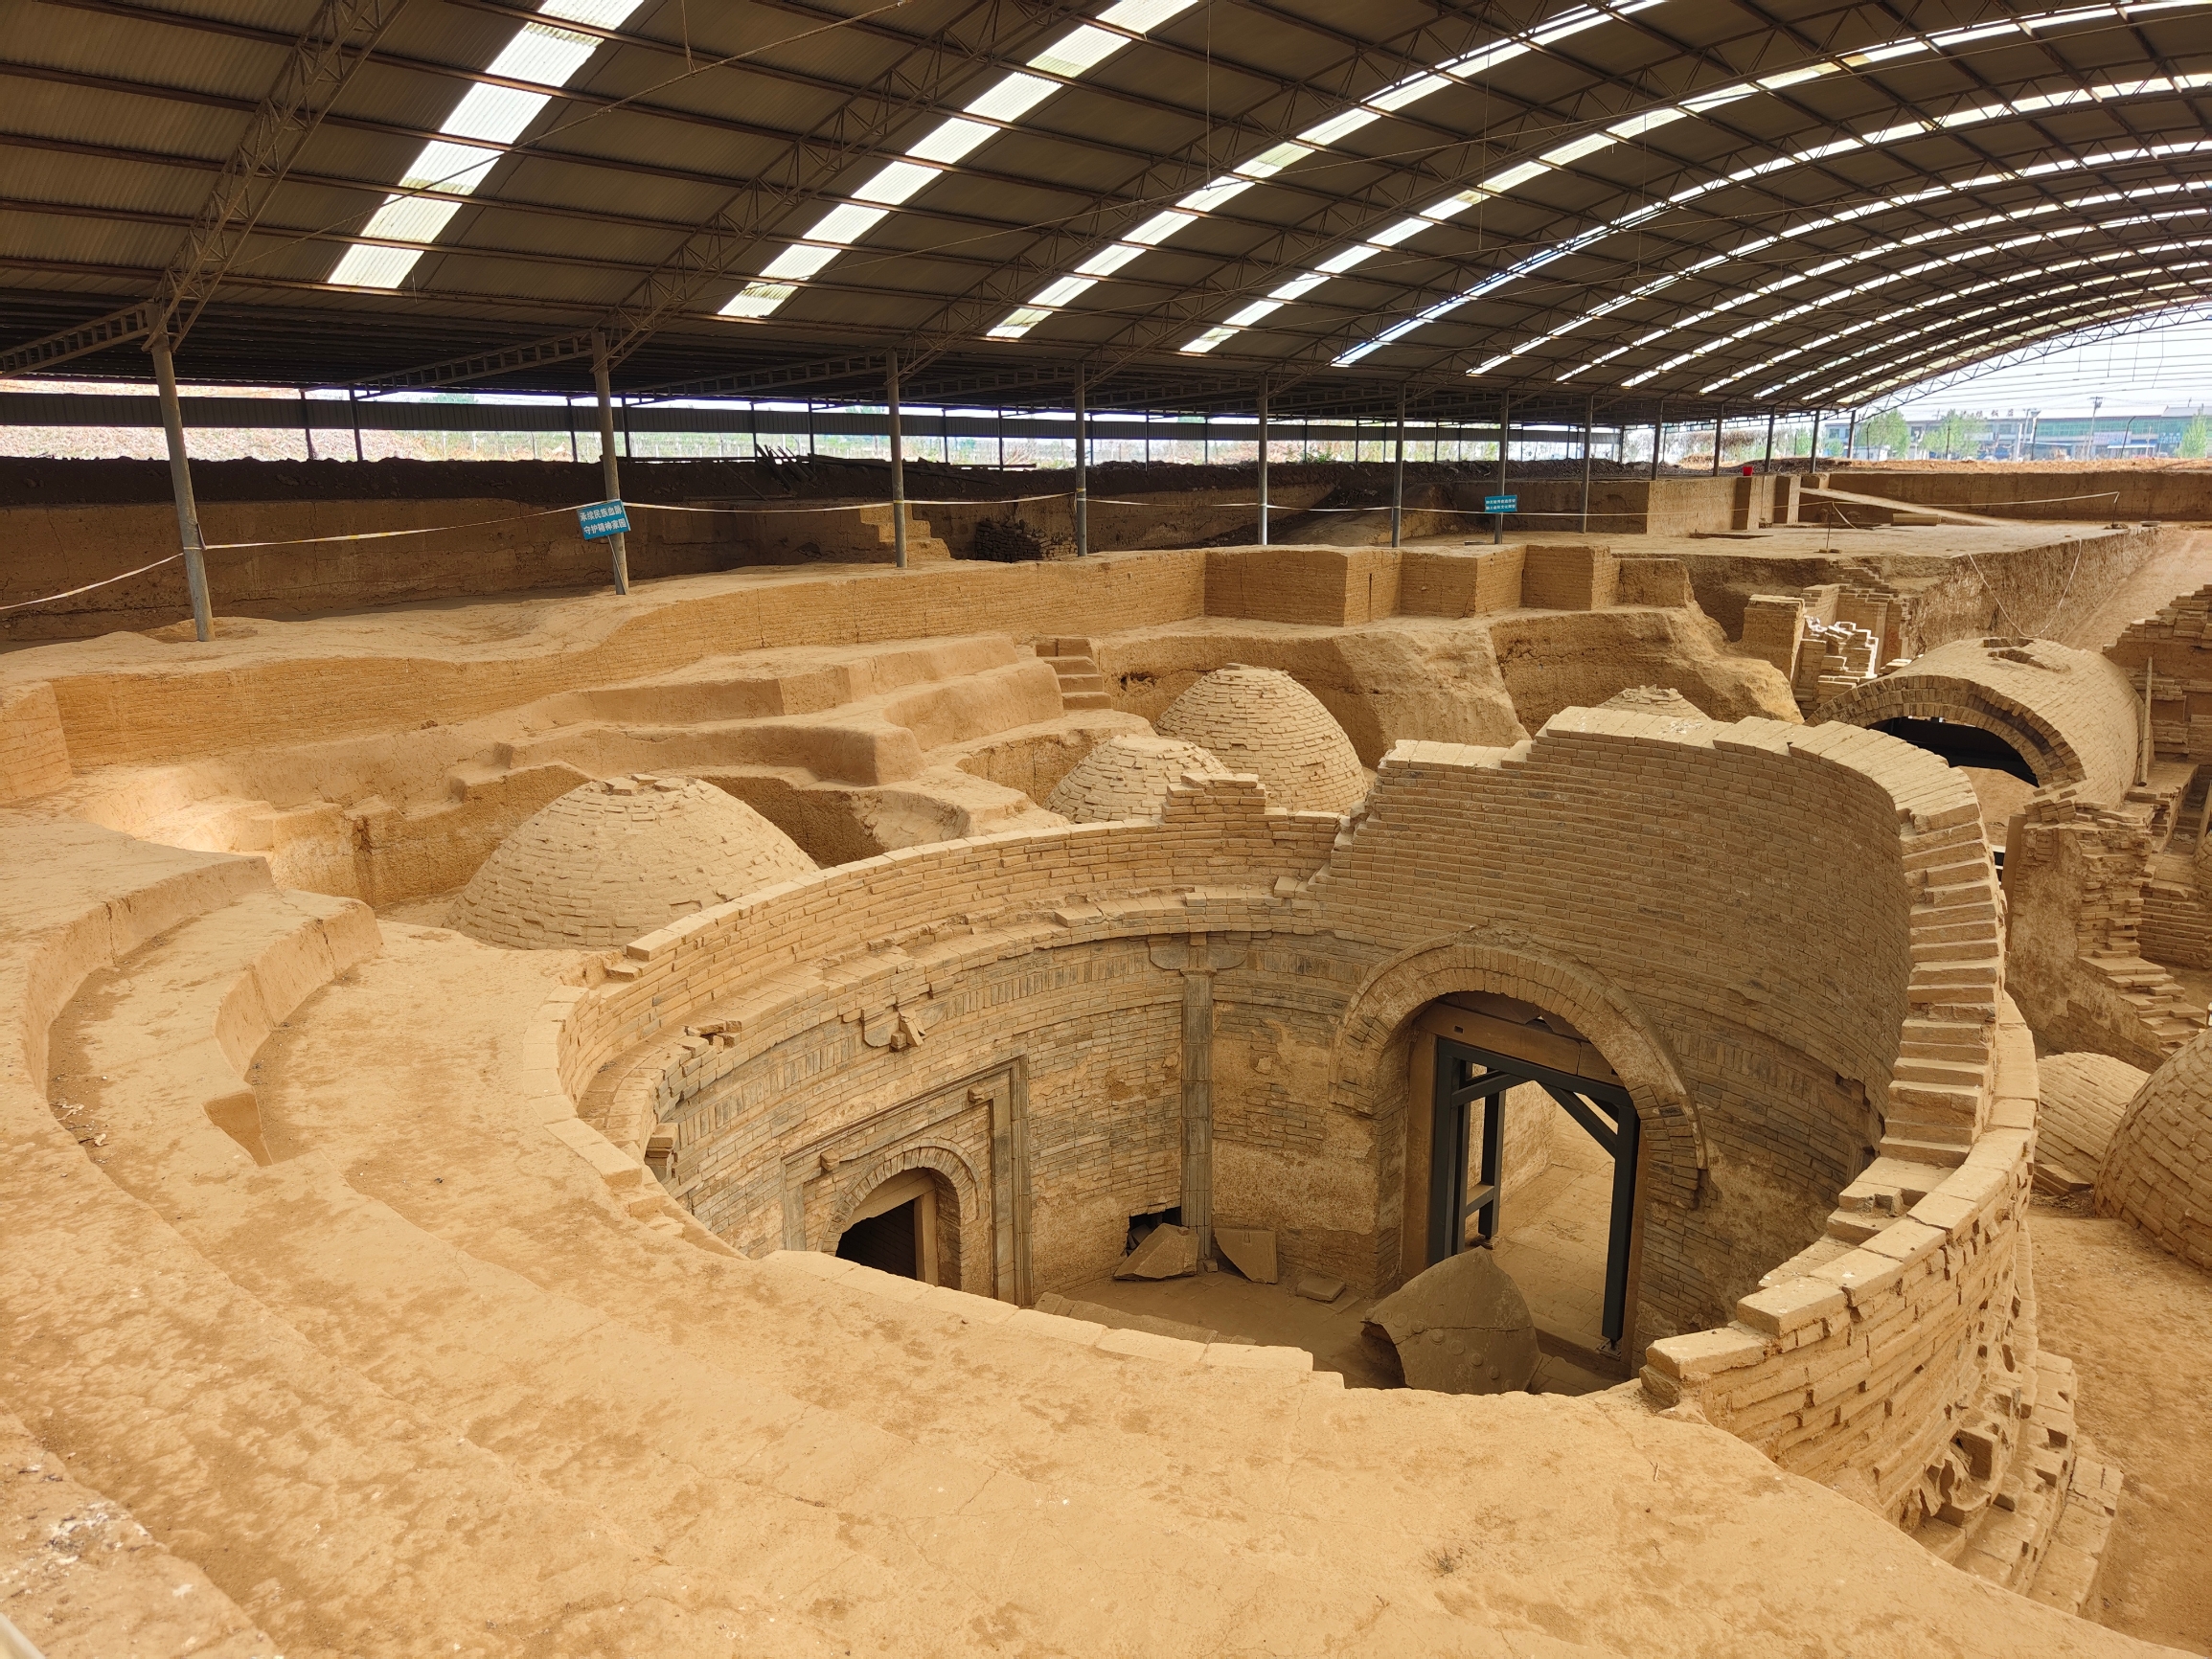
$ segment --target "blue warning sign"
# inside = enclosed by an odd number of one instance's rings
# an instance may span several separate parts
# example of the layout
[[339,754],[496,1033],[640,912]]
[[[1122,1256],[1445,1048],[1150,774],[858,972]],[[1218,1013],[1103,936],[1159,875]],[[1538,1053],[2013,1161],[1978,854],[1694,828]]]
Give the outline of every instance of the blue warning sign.
[[1515,512],[1517,509],[1517,494],[1497,494],[1485,496],[1483,510],[1486,513],[1502,514]]
[[587,539],[604,538],[628,533],[630,527],[625,503],[620,500],[610,500],[583,506],[577,509],[582,536]]

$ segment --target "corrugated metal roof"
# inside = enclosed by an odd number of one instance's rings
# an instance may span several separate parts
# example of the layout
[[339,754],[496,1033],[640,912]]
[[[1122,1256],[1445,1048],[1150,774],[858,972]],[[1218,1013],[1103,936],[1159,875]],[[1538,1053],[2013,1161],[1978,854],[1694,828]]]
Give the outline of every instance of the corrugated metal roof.
[[[859,354],[809,383],[864,389],[876,355],[897,348],[913,367],[913,396],[1003,401],[1083,369],[1100,401],[1142,394],[1198,407],[1248,400],[1266,373],[1280,407],[1391,406],[1400,388],[1438,412],[1516,398],[1559,408],[1840,403],[1966,352],[1995,355],[2054,328],[2193,303],[2212,292],[2212,5],[2166,0],[1951,39],[1944,32],[2056,12],[2053,5],[1608,0],[1595,10],[1526,0],[1475,16],[1411,0],[1201,0],[1072,78],[899,205],[757,322],[716,314],[747,281],[903,151],[1106,5],[921,0],[887,10],[848,0],[652,0],[593,36],[589,59],[490,164],[396,291],[331,288],[337,259],[535,11],[506,0],[409,0],[311,138],[179,355],[192,378],[356,383],[444,357],[526,346],[607,323],[625,344],[618,385],[787,373]],[[61,327],[154,285],[316,7],[306,0],[0,0],[0,345]],[[540,352],[470,383],[579,390],[585,363]],[[144,375],[144,352],[128,345],[71,362],[66,375]],[[1019,339],[985,336],[1032,303]]]

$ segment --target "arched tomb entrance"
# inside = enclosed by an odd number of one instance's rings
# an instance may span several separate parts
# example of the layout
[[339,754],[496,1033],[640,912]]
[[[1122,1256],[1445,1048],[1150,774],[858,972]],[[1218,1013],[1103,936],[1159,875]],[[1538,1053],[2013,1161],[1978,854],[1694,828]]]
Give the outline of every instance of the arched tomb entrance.
[[1450,993],[1417,1012],[1410,1034],[1402,1266],[1408,1275],[1468,1248],[1490,1247],[1526,1294],[1546,1351],[1605,1372],[1619,1372],[1624,1336],[1632,1329],[1642,1133],[1630,1092],[1594,1045],[1567,1018],[1513,996],[1475,991]]
[[949,1182],[933,1169],[913,1168],[881,1182],[861,1199],[846,1218],[834,1251],[839,1258],[931,1284],[960,1287],[960,1200]]

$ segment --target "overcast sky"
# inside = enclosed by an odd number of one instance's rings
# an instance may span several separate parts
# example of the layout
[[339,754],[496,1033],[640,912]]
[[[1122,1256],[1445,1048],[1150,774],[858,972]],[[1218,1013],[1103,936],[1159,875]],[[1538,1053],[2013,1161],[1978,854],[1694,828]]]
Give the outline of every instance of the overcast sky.
[[2090,343],[1950,383],[1931,393],[1909,393],[1901,406],[1908,416],[1934,415],[1952,408],[1988,413],[2039,409],[2045,415],[2090,414],[2092,398],[2104,398],[2103,414],[2152,414],[2183,403],[2212,406],[2212,311],[2199,310],[2190,317],[2154,330]]

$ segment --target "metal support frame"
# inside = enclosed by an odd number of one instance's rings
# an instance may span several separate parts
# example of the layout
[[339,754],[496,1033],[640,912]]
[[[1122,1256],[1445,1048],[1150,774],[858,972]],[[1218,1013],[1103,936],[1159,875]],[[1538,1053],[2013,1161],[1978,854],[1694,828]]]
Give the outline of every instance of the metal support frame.
[[886,398],[895,569],[906,569],[908,554],[906,504],[903,467],[900,372],[897,352],[889,353],[886,368]]
[[1765,459],[1763,464],[1770,472],[1774,457],[1774,440],[1776,420],[1776,411],[1770,406],[1767,414],[1765,445]]
[[204,560],[204,543],[197,515],[170,341],[165,334],[155,334],[148,345],[156,374],[174,499],[196,639],[203,644],[212,638],[212,609]]
[[1086,377],[1084,366],[1079,365],[1076,371],[1074,405],[1074,493],[1073,508],[1078,557],[1087,557],[1090,551],[1087,513],[1087,447]]
[[1665,399],[1660,398],[1653,421],[1653,446],[1650,468],[1650,480],[1656,482],[1662,456],[1665,425]]
[[1607,1267],[1601,1328],[1607,1351],[1616,1352],[1625,1334],[1640,1142],[1640,1121],[1627,1089],[1511,1056],[1437,1037],[1432,1107],[1428,1264],[1465,1248],[1466,1223],[1472,1216],[1480,1239],[1493,1239],[1499,1234],[1503,1111],[1485,1109],[1479,1145],[1480,1164],[1471,1170],[1475,1145],[1469,1119],[1474,1102],[1492,1102],[1520,1083],[1539,1084],[1613,1160]]
[[[359,422],[358,402],[354,388],[347,387],[350,420],[357,463],[365,461],[365,453]],[[573,460],[574,438],[572,425],[571,438]]]
[[1856,460],[1856,427],[1858,416],[1858,410],[1855,405],[1849,412],[1847,426],[1845,460]]
[[1724,414],[1715,414],[1715,434],[1710,471],[1712,476],[1718,476],[1721,469],[1721,461],[1723,439]]
[[46,369],[106,346],[143,337],[172,357],[209,299],[214,295],[305,145],[408,0],[324,0],[305,33],[296,40],[172,261],[150,298],[0,352],[0,376]]
[[1405,450],[1405,392],[1402,386],[1399,394],[1394,428],[1394,464],[1390,546],[1395,549],[1402,545]]
[[[614,427],[608,357],[604,337],[595,335],[592,361],[598,411],[604,492],[605,500],[621,500],[621,485],[614,444]],[[629,592],[626,535],[619,533],[607,538],[616,594],[625,596]]]
[[294,388],[301,406],[303,434],[306,445],[307,459],[311,462],[317,459],[314,443],[307,388],[303,385]]
[[[1257,468],[1258,541],[1261,546],[1269,545],[1269,383],[1264,375],[1259,385],[1257,411]],[[1150,418],[1148,414],[1146,446],[1148,463],[1150,459]]]

